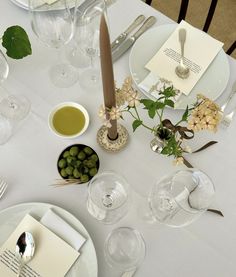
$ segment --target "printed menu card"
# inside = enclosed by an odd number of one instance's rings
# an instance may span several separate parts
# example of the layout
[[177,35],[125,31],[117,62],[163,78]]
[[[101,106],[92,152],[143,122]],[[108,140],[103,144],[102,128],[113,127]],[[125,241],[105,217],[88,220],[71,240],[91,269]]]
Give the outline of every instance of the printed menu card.
[[[158,51],[151,60],[147,63],[145,67],[153,74],[159,78],[163,78],[168,80],[172,82],[174,87],[179,90],[186,95],[188,95],[221,49],[223,45],[223,43],[213,38],[207,34],[201,31],[182,20],[176,29]],[[175,72],[175,67],[179,64],[181,53],[179,38],[179,29],[184,28],[186,31],[186,40],[184,50],[184,60],[185,64],[190,68],[190,76],[186,79],[182,79],[177,76]]]
[[15,277],[18,272],[19,264],[15,256],[15,249],[17,240],[23,232],[29,232],[33,235],[35,243],[35,251],[33,259],[28,264],[23,267],[21,277],[61,277],[65,276],[80,254],[64,241],[28,214],[27,214],[0,249],[0,276],[9,277]]

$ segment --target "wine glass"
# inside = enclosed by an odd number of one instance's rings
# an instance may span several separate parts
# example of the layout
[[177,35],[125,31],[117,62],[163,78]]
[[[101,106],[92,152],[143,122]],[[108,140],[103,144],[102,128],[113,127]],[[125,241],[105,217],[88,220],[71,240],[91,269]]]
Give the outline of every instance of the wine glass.
[[198,169],[188,169],[186,170],[180,170],[164,177],[154,185],[149,195],[148,200],[152,218],[157,221],[173,227],[180,227],[188,225],[194,221],[207,210],[213,199],[215,192],[214,186],[210,178],[203,172]]
[[[30,110],[30,104],[26,97],[22,96],[24,95],[17,96],[10,93],[1,85],[0,90],[0,145],[6,143],[12,135],[17,125],[17,123],[26,117]],[[3,53],[0,50],[0,83],[3,83],[7,79],[9,72],[9,67],[6,59]]]
[[112,171],[106,171],[97,175],[89,182],[88,189],[87,208],[89,213],[95,218],[105,224],[112,224],[116,222],[122,218],[128,212],[129,204],[129,185],[123,177],[116,173]]
[[[38,6],[38,0],[29,0],[29,9],[31,16],[31,22],[32,30],[36,35],[44,44],[48,46],[59,50],[72,39],[74,31],[74,25],[72,13],[69,5],[68,0],[58,0],[50,5],[46,3],[42,5]],[[67,63],[62,63],[54,65],[51,69],[49,73],[51,80],[55,86],[65,88],[73,85],[78,79],[78,73],[75,68],[71,65]]]
[[0,51],[0,83],[1,83],[5,80],[7,79],[9,72],[9,66],[5,57],[1,50]]
[[106,6],[104,0],[95,0],[83,6],[76,7],[75,14],[75,24],[76,28],[74,40],[75,40],[74,44],[75,46],[71,53],[71,61],[73,58],[72,64],[74,65],[76,62],[78,67],[82,68],[87,66],[89,68],[83,71],[80,75],[80,83],[83,87],[92,89],[97,87],[101,85],[100,66],[99,67],[100,55],[99,39],[100,33],[100,23],[101,15],[106,11]]
[[[105,241],[104,250],[105,259],[109,266],[113,267],[123,272],[128,272],[135,271],[140,264],[141,264],[144,259],[146,251],[145,243],[143,238],[139,231],[128,227],[122,227],[114,230],[110,233]],[[132,276],[131,274],[127,276]]]

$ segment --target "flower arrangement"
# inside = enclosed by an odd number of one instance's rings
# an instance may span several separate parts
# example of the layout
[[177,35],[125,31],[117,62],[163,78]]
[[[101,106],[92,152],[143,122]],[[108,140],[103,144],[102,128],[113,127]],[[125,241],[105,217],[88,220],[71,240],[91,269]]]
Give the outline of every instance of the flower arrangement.
[[[168,119],[164,118],[165,107],[174,107],[174,98],[179,92],[172,86],[168,85],[159,90],[158,93],[159,97],[155,100],[145,99],[141,99],[139,92],[132,87],[132,80],[129,76],[125,80],[121,88],[116,88],[116,107],[108,109],[103,106],[100,107],[99,111],[99,115],[104,121],[104,125],[109,128],[110,126],[110,120],[114,120],[123,119],[123,113],[129,113],[133,119],[132,127],[134,132],[138,127],[142,126],[152,132],[162,143],[162,147],[158,148],[161,155],[174,156],[175,160],[174,161],[175,164],[180,164],[187,160],[182,157],[185,152],[191,153],[191,149],[187,146],[185,146],[184,140],[194,138],[194,132],[203,130],[216,131],[221,118],[221,114],[219,106],[209,99],[202,95],[198,95],[196,103],[191,107],[187,106],[179,121],[174,124]],[[148,126],[141,118],[137,108],[141,104],[152,120],[157,118],[157,122],[152,126]],[[216,142],[211,142],[201,148],[201,150],[209,146]]]

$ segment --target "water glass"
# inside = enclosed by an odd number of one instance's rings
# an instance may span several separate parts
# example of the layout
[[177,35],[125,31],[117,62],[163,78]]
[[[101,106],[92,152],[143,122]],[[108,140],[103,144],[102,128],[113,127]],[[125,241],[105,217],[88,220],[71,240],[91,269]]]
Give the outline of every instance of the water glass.
[[149,195],[148,202],[152,217],[156,220],[169,226],[176,227],[186,226],[194,221],[207,210],[213,199],[215,192],[214,186],[210,178],[203,172],[197,169],[189,169],[185,170],[181,170],[173,173],[163,178],[154,185]]
[[104,249],[104,253],[106,261],[108,265],[117,269],[123,272],[129,272],[134,270],[141,264],[144,259],[146,251],[145,243],[143,238],[141,234],[137,230],[127,227],[122,227],[114,230],[109,234],[105,242]]
[[116,222],[122,218],[128,212],[129,204],[129,186],[125,179],[117,173],[111,171],[107,171],[97,175],[89,182],[88,189],[87,208],[89,212],[93,217],[102,222],[106,224],[112,224]]

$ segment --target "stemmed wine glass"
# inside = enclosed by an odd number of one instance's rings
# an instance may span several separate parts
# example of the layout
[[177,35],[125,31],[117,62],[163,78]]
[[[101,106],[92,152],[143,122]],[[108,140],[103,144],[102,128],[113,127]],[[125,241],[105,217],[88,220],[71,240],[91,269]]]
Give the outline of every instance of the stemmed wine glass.
[[149,215],[152,219],[152,223],[156,221],[174,227],[180,227],[188,225],[197,219],[207,210],[213,199],[215,192],[214,186],[210,178],[203,172],[198,169],[188,169],[186,170],[180,170],[162,178],[152,188],[148,198],[149,210]]
[[112,224],[116,222],[126,215],[129,209],[130,193],[129,185],[123,177],[116,173],[112,171],[106,171],[97,175],[89,182],[88,189],[87,208],[89,213],[95,218],[105,224]]
[[[38,6],[38,0],[29,0],[29,9],[31,16],[31,22],[32,30],[36,35],[43,43],[51,48],[60,49],[72,39],[74,31],[74,24],[73,19],[72,12],[70,8],[68,0],[58,0],[50,4],[45,3],[45,4]],[[62,63],[54,65],[49,72],[51,80],[55,86],[65,88],[70,86],[74,84],[78,79],[78,73],[74,67],[68,63]]]
[[[13,132],[16,127],[18,122],[25,118],[29,112],[30,108],[30,104],[28,100],[25,96],[21,95],[22,96],[17,96],[7,92],[2,85],[0,87],[0,141],[0,145],[6,143],[11,136],[12,136]],[[3,53],[0,50],[0,82],[1,84],[7,79],[9,72],[9,66],[5,57]]]
[[104,0],[95,0],[90,2],[82,7],[76,7],[75,12],[75,28],[74,47],[71,53],[71,61],[73,58],[72,64],[78,63],[75,66],[82,68],[87,66],[89,68],[83,71],[80,75],[80,82],[83,87],[88,88],[95,88],[102,84],[101,83],[99,61],[100,51],[99,47],[100,23],[101,15],[106,11],[106,6]]

